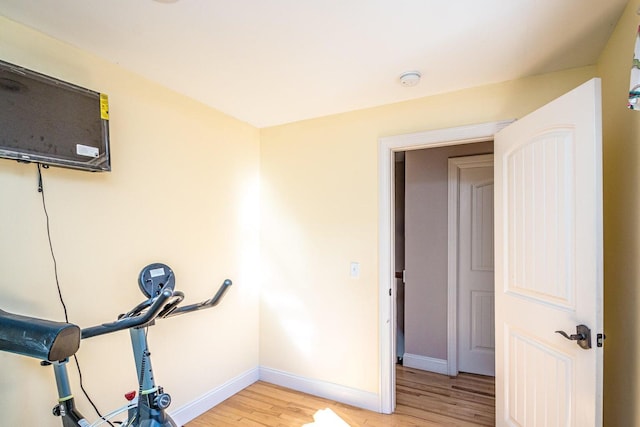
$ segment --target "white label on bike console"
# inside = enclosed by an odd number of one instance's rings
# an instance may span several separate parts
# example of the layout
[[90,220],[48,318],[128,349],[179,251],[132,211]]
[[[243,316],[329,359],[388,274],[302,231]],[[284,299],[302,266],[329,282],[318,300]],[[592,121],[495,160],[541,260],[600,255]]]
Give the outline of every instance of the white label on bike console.
[[150,276],[153,277],[163,276],[165,273],[165,272],[164,268],[158,268],[148,271],[150,272]]
[[91,426],[89,422],[84,419],[82,419],[78,421],[78,425],[81,427],[89,427]]

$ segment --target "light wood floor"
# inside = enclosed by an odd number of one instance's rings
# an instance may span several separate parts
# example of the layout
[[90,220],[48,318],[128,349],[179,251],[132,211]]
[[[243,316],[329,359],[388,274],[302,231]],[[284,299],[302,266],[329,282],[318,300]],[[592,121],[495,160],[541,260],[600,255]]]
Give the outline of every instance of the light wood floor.
[[314,422],[313,416],[317,411],[329,408],[350,426],[384,427],[473,426],[493,426],[495,409],[494,386],[494,378],[468,374],[461,374],[455,378],[399,366],[397,372],[397,411],[391,415],[384,415],[301,393],[263,382],[258,382],[240,392],[191,422],[185,427],[203,427],[218,426],[222,427],[241,426],[300,427]]

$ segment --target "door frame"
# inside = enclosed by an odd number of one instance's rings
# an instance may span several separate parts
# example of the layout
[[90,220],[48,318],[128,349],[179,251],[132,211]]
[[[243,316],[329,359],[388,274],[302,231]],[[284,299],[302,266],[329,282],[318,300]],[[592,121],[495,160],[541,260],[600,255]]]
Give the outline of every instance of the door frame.
[[489,154],[481,154],[450,158],[448,172],[448,260],[447,289],[448,300],[447,313],[447,375],[452,376],[458,376],[458,303],[458,247],[459,229],[458,225],[459,219],[459,174],[462,169],[487,166],[493,167],[493,153]]
[[394,227],[395,220],[394,207],[394,156],[395,152],[487,141],[492,139],[497,132],[515,120],[504,120],[471,125],[440,129],[380,138],[378,146],[379,228],[379,245],[378,249],[379,261],[378,275],[379,287],[379,317],[378,321],[379,331],[379,412],[389,414],[394,412],[396,404],[395,387],[396,383],[395,372],[396,356],[395,316],[396,292],[395,282]]

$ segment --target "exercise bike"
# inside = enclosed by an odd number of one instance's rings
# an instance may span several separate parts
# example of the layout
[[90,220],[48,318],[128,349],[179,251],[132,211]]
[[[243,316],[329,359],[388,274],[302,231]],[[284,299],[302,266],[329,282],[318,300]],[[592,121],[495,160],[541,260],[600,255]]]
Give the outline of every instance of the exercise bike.
[[[154,263],[143,268],[138,279],[140,290],[148,298],[112,322],[81,329],[77,325],[18,315],[0,310],[0,350],[40,359],[43,366],[53,366],[58,395],[58,403],[53,409],[53,415],[61,417],[63,427],[97,427],[107,423],[111,425],[117,424],[121,427],[178,427],[166,412],[171,402],[171,396],[155,383],[146,336],[146,328],[153,325],[157,320],[217,306],[232,282],[226,279],[212,298],[203,302],[180,307],[185,295],[175,289],[175,277],[173,271],[166,264]],[[138,391],[126,394],[128,403],[122,407],[101,417],[91,424],[76,408],[69,381],[67,367],[68,359],[76,353],[82,340],[118,331],[129,329],[139,384]],[[123,421],[115,420],[127,416]]]

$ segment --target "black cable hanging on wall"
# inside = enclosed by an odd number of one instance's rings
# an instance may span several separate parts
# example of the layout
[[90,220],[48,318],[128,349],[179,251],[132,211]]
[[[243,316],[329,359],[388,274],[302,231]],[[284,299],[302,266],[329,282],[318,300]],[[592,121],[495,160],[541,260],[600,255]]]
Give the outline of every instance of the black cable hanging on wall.
[[[63,308],[65,322],[69,323],[67,307],[62,294],[58,273],[57,262],[52,242],[50,227],[50,220],[46,205],[43,181],[42,169],[49,169],[48,165],[37,163],[38,181],[38,191],[41,195],[43,210],[45,215],[47,236],[54,269],[54,275],[59,298],[61,304]],[[83,378],[79,361],[76,355],[74,353],[73,357],[77,368],[80,387],[84,395],[95,411],[100,418],[105,419],[85,389],[83,383]],[[107,421],[110,426],[115,427],[111,422]]]

